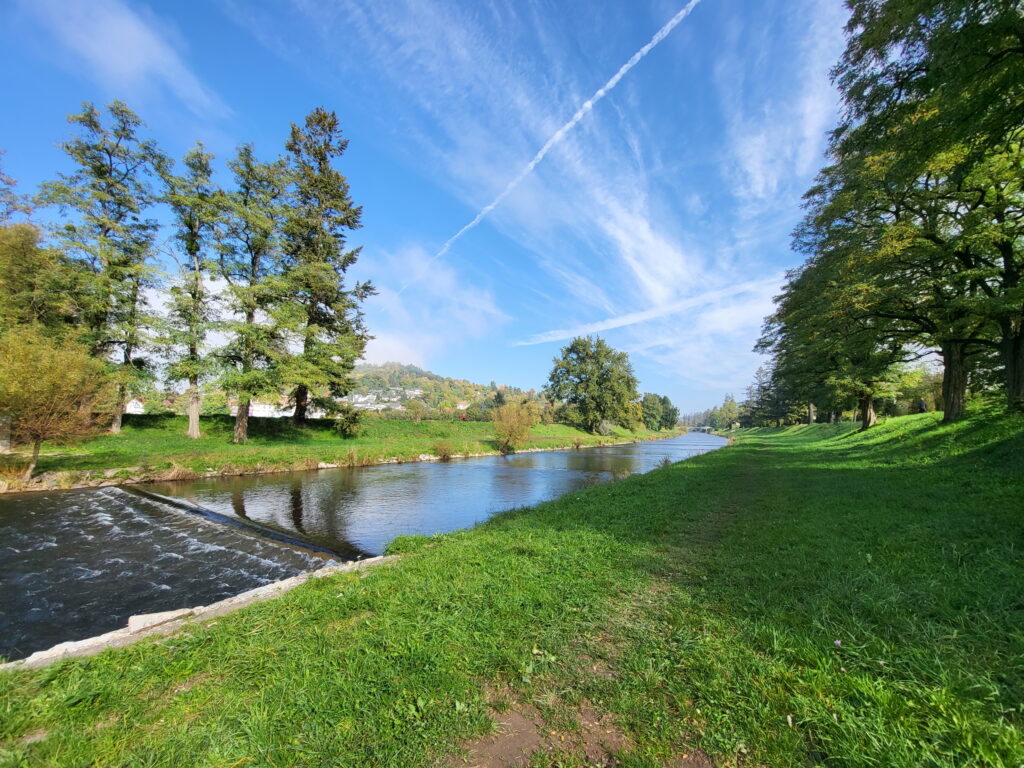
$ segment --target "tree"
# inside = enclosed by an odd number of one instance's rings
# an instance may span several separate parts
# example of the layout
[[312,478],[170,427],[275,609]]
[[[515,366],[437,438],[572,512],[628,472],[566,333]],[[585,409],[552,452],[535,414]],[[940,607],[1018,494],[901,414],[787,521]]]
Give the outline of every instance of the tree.
[[642,410],[642,420],[644,425],[650,430],[655,431],[661,428],[664,415],[664,405],[661,397],[651,393],[645,393],[642,398],[640,403]]
[[512,452],[528,438],[531,429],[538,421],[536,409],[532,408],[527,403],[508,403],[497,407],[492,410],[492,423],[497,439],[499,450],[503,453]]
[[549,392],[552,399],[566,402],[579,424],[591,432],[596,432],[601,422],[608,421],[625,425],[631,420],[630,404],[638,398],[637,381],[626,353],[615,351],[600,337],[578,337],[562,350],[560,357],[554,359],[554,367],[549,377]]
[[0,337],[0,358],[5,362],[0,368],[0,415],[9,420],[13,439],[32,446],[31,459],[23,474],[23,481],[30,479],[37,463],[41,445],[45,441],[63,441],[89,434],[95,427],[99,409],[110,399],[111,387],[102,362],[91,356],[88,349],[82,346],[49,338],[33,326],[23,326],[8,331]]
[[201,435],[199,421],[202,406],[199,385],[200,378],[211,370],[210,360],[204,353],[206,338],[215,321],[216,297],[206,287],[211,265],[207,251],[215,232],[221,193],[212,182],[211,155],[199,144],[187,153],[183,160],[185,171],[184,176],[176,176],[169,162],[160,165],[160,174],[164,184],[163,199],[174,216],[176,249],[172,254],[178,266],[178,280],[170,289],[169,311],[163,341],[171,351],[172,359],[167,371],[168,379],[188,381],[188,419],[187,436],[197,440]]
[[858,144],[868,141],[874,149],[889,152],[897,161],[896,173],[907,183],[918,178],[930,160],[958,146],[968,149],[959,162],[958,175],[993,150],[1020,140],[1024,126],[1024,44],[1024,18],[1018,0],[847,0],[851,13],[847,26],[847,47],[833,74],[844,98],[845,115],[836,133],[841,151],[848,141]]
[[832,272],[842,278],[840,284],[830,289],[835,305],[848,314],[851,323],[874,317],[895,341],[939,349],[945,368],[944,419],[952,422],[963,414],[969,360],[987,348],[1002,352],[1008,398],[1012,404],[1024,399],[1024,316],[1020,299],[1020,276],[1024,263],[1014,245],[1022,236],[1018,186],[1000,155],[976,165],[965,178],[954,179],[955,156],[941,156],[930,161],[927,174],[909,186],[893,179],[891,159],[850,153],[822,172],[819,184],[808,195],[809,215],[797,239],[797,247],[830,262]]
[[236,186],[221,198],[221,210],[216,231],[217,273],[227,283],[226,304],[233,319],[222,324],[229,340],[218,354],[228,369],[222,380],[224,388],[237,395],[238,401],[232,442],[243,443],[248,440],[248,411],[252,399],[262,394],[278,393],[281,383],[280,365],[286,354],[285,329],[279,314],[284,286],[280,278],[282,266],[279,239],[280,227],[283,216],[282,202],[286,181],[282,162],[264,163],[257,159],[250,145],[243,145],[239,150],[237,158],[229,163]]
[[143,123],[123,102],[115,101],[108,106],[109,127],[104,125],[98,109],[86,102],[81,113],[69,116],[69,122],[79,127],[81,135],[64,143],[61,147],[77,166],[75,171],[43,185],[40,198],[44,203],[57,206],[62,213],[73,212],[75,219],[55,226],[53,232],[63,247],[83,261],[91,276],[80,298],[86,342],[96,357],[117,359],[117,405],[112,416],[111,432],[119,432],[125,401],[147,372],[147,361],[138,355],[145,342],[145,328],[151,324],[145,292],[154,285],[155,271],[151,261],[156,222],[143,215],[154,199],[148,178],[161,158],[155,144],[138,136]]
[[42,247],[40,230],[26,222],[0,227],[0,332],[22,325],[33,325],[49,336],[62,336],[73,333],[80,319],[78,301],[83,275],[75,263],[58,250]]
[[739,420],[739,408],[733,395],[727,394],[724,399],[720,412],[721,429],[730,429]]
[[426,415],[428,409],[422,400],[410,400],[405,406],[408,417],[415,423],[419,423]]
[[[5,225],[13,218],[14,214],[19,213],[26,215],[31,212],[31,203],[25,196],[18,194],[16,190],[17,182],[3,172],[2,165],[0,165],[0,225]],[[0,150],[0,160],[5,152]]]
[[919,228],[950,255],[946,279],[953,273],[960,279],[958,299],[969,320],[990,320],[998,330],[965,343],[955,334],[947,339],[943,354],[947,367],[946,419],[957,412],[966,359],[982,346],[997,349],[1001,357],[1008,404],[1024,410],[1024,303],[1021,299],[1021,193],[1024,171],[1019,152],[1024,134],[1024,46],[1024,15],[1016,0],[851,0],[847,48],[834,73],[846,106],[844,118],[833,137],[831,154],[836,158],[866,157],[884,173],[885,182],[901,196],[919,189],[924,182],[942,195],[931,209],[942,214]]
[[321,395],[320,405],[329,407],[352,388],[350,375],[369,338],[359,308],[362,301],[375,292],[370,282],[356,283],[350,290],[345,286],[345,274],[358,258],[360,248],[346,250],[346,233],[361,226],[361,208],[351,201],[347,179],[332,164],[344,154],[349,141],[343,138],[335,113],[318,107],[306,117],[303,127],[293,124],[286,146],[286,171],[289,183],[282,238],[283,262],[282,275],[293,327],[300,340],[301,351],[290,357],[282,372],[284,385],[292,390],[295,423],[304,423],[312,393]]
[[890,390],[896,365],[908,359],[902,343],[895,339],[879,318],[849,313],[849,306],[836,299],[835,292],[846,290],[849,282],[837,268],[837,263],[829,259],[830,251],[810,257],[802,267],[791,271],[782,295],[776,298],[777,311],[766,320],[764,332],[755,349],[773,355],[770,389],[779,421],[784,421],[786,412],[825,394],[830,398],[856,396],[861,413],[862,429],[869,429],[875,422],[874,402],[876,395]]
[[660,425],[660,429],[672,429],[676,428],[680,418],[680,413],[678,408],[674,406],[668,396],[661,396],[662,414]]

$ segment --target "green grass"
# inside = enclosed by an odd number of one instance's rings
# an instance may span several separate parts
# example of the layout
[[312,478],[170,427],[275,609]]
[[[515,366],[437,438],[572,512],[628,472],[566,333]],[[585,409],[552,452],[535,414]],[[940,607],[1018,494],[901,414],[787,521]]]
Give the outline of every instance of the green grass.
[[[940,426],[932,414],[894,419],[861,436],[845,425],[747,431],[728,449],[503,515],[470,531],[395,542],[404,558],[365,576],[325,579],[162,643],[149,642],[86,660],[0,676],[0,765],[105,766],[430,766],[489,729],[488,698],[497,690],[538,707],[555,733],[572,732],[580,701],[608,714],[633,738],[624,766],[661,766],[698,747],[722,765],[829,766],[1020,766],[1024,760],[1024,558],[1024,419],[980,411],[958,426]],[[536,755],[533,765],[583,766],[581,754]]]
[[[137,467],[146,474],[175,467],[198,473],[216,472],[235,473],[316,467],[317,462],[344,465],[361,465],[396,459],[403,461],[414,460],[422,454],[435,455],[438,441],[447,441],[457,454],[495,453],[498,449],[490,422],[407,421],[366,418],[357,437],[342,438],[333,428],[333,421],[313,421],[306,427],[295,427],[288,419],[250,419],[250,441],[243,446],[230,443],[234,419],[227,417],[203,417],[201,438],[193,441],[185,436],[186,417],[170,416],[126,416],[123,431],[117,435],[108,434],[68,446],[44,445],[36,473],[115,469]],[[619,428],[610,437],[595,436],[565,425],[535,425],[527,442],[521,448],[558,448],[670,436],[669,432],[656,433],[643,429],[635,433]],[[19,457],[6,457],[8,465],[23,460]]]

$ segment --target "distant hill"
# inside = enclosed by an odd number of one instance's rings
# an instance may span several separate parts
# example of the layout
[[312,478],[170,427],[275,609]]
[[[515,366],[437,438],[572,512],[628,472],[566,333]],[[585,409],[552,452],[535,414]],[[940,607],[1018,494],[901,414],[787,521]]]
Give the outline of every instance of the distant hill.
[[361,364],[356,366],[353,376],[356,385],[352,393],[362,404],[400,403],[410,400],[422,400],[429,408],[455,409],[461,404],[472,405],[493,396],[494,392],[500,390],[513,394],[520,390],[494,384],[482,385],[467,380],[444,377],[416,366],[392,362],[377,365]]

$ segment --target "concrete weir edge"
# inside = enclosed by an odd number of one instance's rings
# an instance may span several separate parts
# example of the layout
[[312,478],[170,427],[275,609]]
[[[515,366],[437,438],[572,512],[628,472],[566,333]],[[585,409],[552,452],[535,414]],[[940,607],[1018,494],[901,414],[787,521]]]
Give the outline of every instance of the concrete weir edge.
[[63,659],[89,657],[110,648],[120,648],[150,637],[170,635],[182,629],[206,620],[214,619],[250,605],[278,597],[312,579],[329,577],[341,573],[359,571],[395,561],[398,555],[376,557],[329,566],[280,581],[264,585],[209,605],[134,616],[130,617],[126,627],[86,639],[62,643],[19,660],[0,664],[0,671],[39,668]]

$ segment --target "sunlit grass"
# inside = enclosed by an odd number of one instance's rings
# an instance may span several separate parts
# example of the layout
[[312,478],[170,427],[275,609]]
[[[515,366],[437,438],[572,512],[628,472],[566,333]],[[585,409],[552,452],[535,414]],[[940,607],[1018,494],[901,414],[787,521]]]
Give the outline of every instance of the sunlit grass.
[[[250,419],[250,440],[244,445],[231,444],[233,421],[230,417],[209,417],[202,419],[202,438],[194,440],[185,437],[186,417],[139,416],[126,418],[122,433],[115,435],[107,434],[71,445],[45,446],[36,472],[135,468],[135,473],[162,470],[178,466],[196,473],[315,468],[317,464],[359,465],[391,460],[409,461],[431,454],[439,441],[447,441],[458,455],[497,453],[494,431],[490,422],[458,421],[411,421],[365,418],[357,437],[341,437],[330,421],[312,421],[305,427],[295,427],[288,419]],[[642,429],[634,433],[620,428],[607,437],[595,436],[565,425],[536,425],[522,449],[557,448],[671,436],[670,432],[655,433]],[[18,456],[6,457],[6,464],[18,464]]]
[[[363,577],[328,578],[181,636],[39,671],[0,676],[0,736],[8,764],[67,766],[430,766],[489,728],[487,691],[504,690],[539,707],[556,733],[570,727],[575,704],[585,699],[614,716],[635,742],[623,765],[663,765],[699,746],[721,765],[833,766],[1016,766],[1024,763],[1024,633],[1022,500],[1024,496],[1024,418],[981,411],[959,426],[940,425],[931,415],[895,419],[861,436],[844,425],[741,434],[734,446],[643,475],[578,491],[548,504],[507,513],[467,532],[396,541],[402,560]],[[583,765],[582,757],[535,758],[534,765]]]

